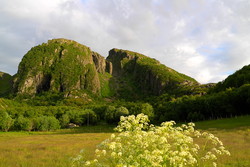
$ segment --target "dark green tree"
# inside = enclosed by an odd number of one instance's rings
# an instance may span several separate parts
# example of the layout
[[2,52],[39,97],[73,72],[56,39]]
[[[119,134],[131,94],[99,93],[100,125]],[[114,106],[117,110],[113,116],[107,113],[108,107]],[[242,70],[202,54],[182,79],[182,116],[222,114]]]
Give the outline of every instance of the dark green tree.
[[70,123],[70,119],[68,114],[63,114],[59,119],[61,127],[64,128],[66,128],[69,123]]
[[115,121],[118,121],[119,122],[121,116],[125,116],[129,115],[129,112],[127,108],[122,106],[118,108],[117,108],[115,112]]

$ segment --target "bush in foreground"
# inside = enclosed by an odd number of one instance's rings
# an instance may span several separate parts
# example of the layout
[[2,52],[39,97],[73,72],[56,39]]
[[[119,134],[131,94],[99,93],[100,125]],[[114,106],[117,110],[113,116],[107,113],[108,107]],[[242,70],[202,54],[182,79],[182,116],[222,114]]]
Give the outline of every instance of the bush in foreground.
[[[205,164],[210,164],[214,166],[217,166],[216,160],[218,155],[226,154],[230,155],[229,151],[225,149],[222,142],[212,134],[205,132],[202,133],[194,129],[194,124],[192,123],[178,127],[174,127],[175,121],[164,122],[159,126],[150,125],[148,117],[142,113],[136,116],[132,115],[127,117],[122,116],[118,126],[114,129],[119,133],[110,135],[112,136],[100,144],[98,148],[95,152],[96,159],[92,160],[88,160],[84,159],[84,153],[82,153],[72,160],[73,166],[89,166],[132,167],[152,167],[150,166],[159,167],[175,167],[198,166],[205,166]],[[197,145],[197,138],[200,143],[205,143],[203,144]]]

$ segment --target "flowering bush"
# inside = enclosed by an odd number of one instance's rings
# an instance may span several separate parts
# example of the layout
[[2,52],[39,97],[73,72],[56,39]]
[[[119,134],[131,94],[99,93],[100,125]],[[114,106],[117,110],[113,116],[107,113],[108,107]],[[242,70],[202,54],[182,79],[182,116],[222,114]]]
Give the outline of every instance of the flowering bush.
[[[164,122],[159,126],[150,125],[148,117],[142,113],[136,116],[133,115],[125,117],[121,117],[119,124],[115,129],[119,133],[115,134],[112,134],[110,138],[101,143],[95,153],[96,159],[92,160],[85,160],[81,154],[72,160],[74,166],[118,167],[175,167],[198,166],[205,166],[206,163],[214,166],[217,166],[216,160],[218,155],[226,154],[230,155],[229,151],[225,149],[222,142],[212,134],[205,132],[202,133],[194,129],[194,123],[190,123],[179,127],[175,127],[175,121]],[[201,147],[197,143],[197,142],[204,143]]]

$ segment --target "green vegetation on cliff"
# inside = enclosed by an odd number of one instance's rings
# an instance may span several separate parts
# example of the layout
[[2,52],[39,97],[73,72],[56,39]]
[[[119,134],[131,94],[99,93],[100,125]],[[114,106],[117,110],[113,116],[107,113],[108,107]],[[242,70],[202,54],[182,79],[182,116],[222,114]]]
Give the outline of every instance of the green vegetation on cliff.
[[110,97],[114,96],[115,93],[113,89],[111,89],[115,86],[113,86],[112,75],[106,72],[104,73],[99,73],[100,82],[101,92],[101,96],[104,97]]
[[[194,79],[165,66],[158,61],[154,59],[138,53],[125,50],[117,49],[113,49],[109,51],[109,55],[107,58],[108,61],[112,62],[113,66],[113,76],[119,80],[118,85],[118,91],[123,92],[129,92],[129,94],[133,94],[137,91],[137,96],[145,96],[160,95],[167,92],[171,94],[175,94],[178,90],[185,87],[187,89],[192,89],[192,87],[198,85],[198,82],[194,80]],[[182,95],[186,94],[187,92],[178,93]],[[120,82],[123,82],[123,86],[122,88]]]
[[0,98],[0,110],[9,109],[7,108],[18,107],[25,106],[27,105],[23,104],[16,102],[16,101],[3,98]]
[[19,66],[17,75],[14,82],[15,90],[17,94],[25,94],[34,95],[40,93],[44,91],[56,92],[64,92],[65,97],[70,96],[79,90],[88,90],[94,93],[98,93],[100,90],[100,85],[98,76],[92,57],[92,52],[89,48],[74,41],[62,39],[55,39],[43,44],[32,48],[23,58]]
[[245,84],[250,84],[250,65],[246,65],[241,69],[237,71],[233,74],[227,77],[224,81],[220,82],[212,89],[211,88],[211,92],[217,92],[226,90],[228,88],[238,88]]
[[11,92],[12,86],[12,76],[6,73],[0,72],[0,97],[2,97],[7,95]]

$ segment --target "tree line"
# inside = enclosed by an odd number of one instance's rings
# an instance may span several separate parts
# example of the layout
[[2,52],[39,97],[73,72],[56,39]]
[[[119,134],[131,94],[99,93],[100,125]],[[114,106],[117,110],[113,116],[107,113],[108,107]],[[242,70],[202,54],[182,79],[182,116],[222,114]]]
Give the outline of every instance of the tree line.
[[168,120],[173,120],[185,122],[194,121],[200,121],[204,120],[231,117],[250,114],[250,84],[245,84],[238,88],[227,88],[226,90],[216,93],[209,94],[201,96],[200,95],[190,96],[184,96],[175,98],[166,94],[154,100],[152,104],[153,104],[156,118],[154,119],[160,122]]
[[69,124],[74,124],[79,126],[88,125],[94,125],[102,122],[111,124],[115,124],[119,122],[120,116],[125,116],[130,114],[134,114],[145,113],[153,118],[153,108],[150,104],[146,103],[132,103],[122,103],[127,105],[125,106],[120,106],[121,103],[109,104],[110,105],[97,104],[86,108],[82,107],[62,106],[22,106],[0,109],[0,130],[3,131],[17,130],[26,131],[47,131],[54,130],[62,128],[68,128]]

